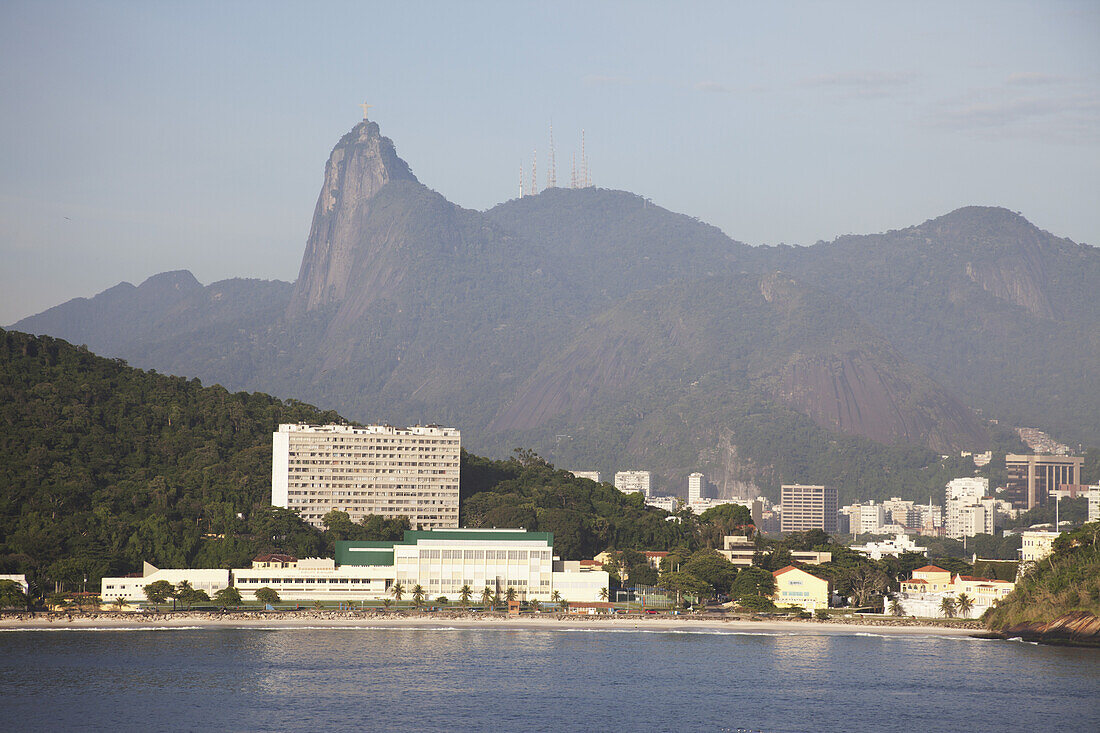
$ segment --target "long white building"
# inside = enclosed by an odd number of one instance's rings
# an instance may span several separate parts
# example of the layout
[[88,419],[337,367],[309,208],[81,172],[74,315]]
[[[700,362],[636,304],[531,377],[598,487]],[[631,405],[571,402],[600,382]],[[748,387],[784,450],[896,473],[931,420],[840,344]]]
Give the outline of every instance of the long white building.
[[144,590],[146,586],[158,581],[166,581],[174,587],[186,580],[194,589],[204,591],[212,598],[217,591],[232,585],[231,571],[227,569],[160,569],[145,561],[142,574],[122,577],[104,577],[101,582],[101,599],[106,604],[120,598],[128,602],[143,602],[147,600]]
[[646,499],[651,496],[652,489],[651,474],[649,471],[636,470],[617,472],[614,476],[614,484],[615,488],[624,493],[641,493]]
[[556,591],[569,602],[596,602],[608,588],[609,574],[601,570],[584,570],[580,564],[564,562],[553,555],[553,534],[509,529],[452,529],[406,532],[402,542],[336,542],[336,558],[297,558],[285,556],[257,557],[251,568],[230,570],[158,570],[149,565],[143,578],[104,578],[101,596],[106,603],[120,596],[125,600],[144,601],[144,586],[163,578],[176,585],[183,579],[211,594],[232,583],[247,602],[255,602],[255,592],[263,587],[275,590],[283,601],[375,601],[393,597],[393,586],[400,583],[406,600],[412,597],[413,589],[419,584],[429,600],[442,596],[457,602],[462,586],[470,586],[475,602],[486,587],[503,595],[511,588],[519,599],[549,602]]
[[283,424],[273,436],[272,481],[272,505],[297,510],[305,521],[320,528],[325,514],[334,509],[347,512],[355,523],[371,513],[388,518],[407,517],[414,529],[453,528],[458,526],[459,498],[460,430],[435,426],[401,428],[385,425],[358,427],[343,425],[303,425]]

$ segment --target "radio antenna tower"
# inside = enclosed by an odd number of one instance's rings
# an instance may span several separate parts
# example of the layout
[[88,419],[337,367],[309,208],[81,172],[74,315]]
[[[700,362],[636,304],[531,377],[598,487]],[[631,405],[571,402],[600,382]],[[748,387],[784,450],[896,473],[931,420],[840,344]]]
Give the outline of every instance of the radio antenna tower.
[[587,188],[590,184],[588,165],[588,160],[586,155],[585,138],[585,131],[582,127],[582,149],[581,162],[582,166],[581,177],[581,188]]
[[531,174],[530,195],[534,195],[538,192],[537,189],[537,149],[533,151],[533,158]]
[[571,178],[570,189],[577,189],[577,176],[576,159],[576,155],[575,150],[572,154]]
[[553,138],[553,132],[552,121],[550,124],[550,168],[548,172],[547,188],[552,188],[556,187],[556,162]]
[[519,167],[519,197],[521,198],[525,196],[524,185],[524,179],[522,162],[521,160]]

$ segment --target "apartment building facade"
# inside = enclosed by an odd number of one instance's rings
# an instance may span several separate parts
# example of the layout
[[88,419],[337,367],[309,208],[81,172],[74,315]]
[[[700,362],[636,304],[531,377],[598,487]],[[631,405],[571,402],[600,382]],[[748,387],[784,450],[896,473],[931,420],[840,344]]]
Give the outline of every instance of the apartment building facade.
[[795,532],[819,529],[829,534],[837,533],[838,492],[836,488],[819,485],[782,485],[781,490],[781,532]]
[[299,511],[304,521],[322,528],[322,518],[333,509],[347,512],[354,523],[371,514],[388,518],[407,517],[414,529],[454,528],[458,526],[461,435],[457,429],[434,426],[399,428],[387,425],[354,426],[283,424],[273,436],[272,481],[272,505]]

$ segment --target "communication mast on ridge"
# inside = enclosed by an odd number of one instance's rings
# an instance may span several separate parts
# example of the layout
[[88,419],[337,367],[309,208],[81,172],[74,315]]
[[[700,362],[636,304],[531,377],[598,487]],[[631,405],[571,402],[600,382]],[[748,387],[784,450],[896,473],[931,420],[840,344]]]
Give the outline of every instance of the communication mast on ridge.
[[585,140],[585,131],[582,127],[582,141],[581,162],[582,166],[581,179],[581,187],[586,188],[591,186],[591,181],[589,173],[588,161],[586,153]]
[[524,183],[524,178],[522,162],[520,162],[519,169],[519,197],[521,198],[525,196]]
[[576,158],[576,154],[574,151],[572,154],[571,178],[570,187],[572,189],[577,189],[577,177]]
[[537,149],[533,151],[533,157],[530,188],[530,195],[534,195],[538,192],[537,187]]
[[550,168],[548,172],[547,184],[547,188],[552,188],[556,187],[556,162],[553,137],[553,127],[551,121],[549,130],[550,132]]

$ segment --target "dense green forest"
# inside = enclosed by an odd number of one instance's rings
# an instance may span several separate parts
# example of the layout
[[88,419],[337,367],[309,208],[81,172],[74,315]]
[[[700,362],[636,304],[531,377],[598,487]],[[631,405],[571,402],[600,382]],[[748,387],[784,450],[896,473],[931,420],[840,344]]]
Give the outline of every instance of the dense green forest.
[[1094,522],[1060,536],[1055,540],[1053,553],[1033,566],[1017,584],[1013,592],[982,617],[990,629],[1003,629],[1017,624],[1029,622],[1049,622],[1064,614],[1082,610],[1100,617],[1100,522]]
[[342,421],[339,415],[293,401],[282,401],[264,394],[230,393],[219,386],[203,387],[199,382],[130,368],[120,360],[105,359],[60,340],[0,330],[0,572],[22,572],[58,584],[140,569],[142,560],[165,566],[222,566],[247,562],[255,552],[278,548],[309,554],[324,550],[325,538],[288,512],[270,507],[271,434],[280,422]]

